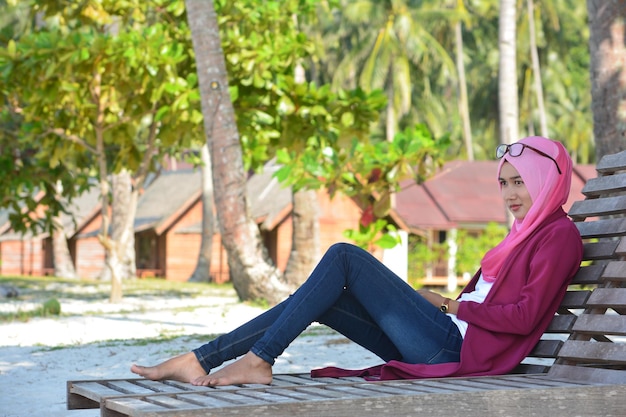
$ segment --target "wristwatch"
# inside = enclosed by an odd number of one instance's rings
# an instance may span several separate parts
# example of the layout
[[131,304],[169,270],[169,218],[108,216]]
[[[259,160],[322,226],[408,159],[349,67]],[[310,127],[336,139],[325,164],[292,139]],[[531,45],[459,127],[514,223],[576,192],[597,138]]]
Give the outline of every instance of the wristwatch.
[[449,298],[444,298],[444,302],[443,300],[441,307],[440,305],[440,311],[444,313],[447,313],[449,309],[449,302],[452,300]]

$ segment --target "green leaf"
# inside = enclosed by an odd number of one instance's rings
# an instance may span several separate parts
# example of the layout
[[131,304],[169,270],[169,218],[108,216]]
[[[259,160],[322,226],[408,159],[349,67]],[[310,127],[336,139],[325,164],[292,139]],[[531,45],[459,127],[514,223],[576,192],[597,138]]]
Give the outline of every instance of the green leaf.
[[355,118],[353,113],[351,112],[347,112],[342,114],[341,118],[341,122],[344,127],[348,127],[353,126],[355,122]]
[[16,44],[14,40],[12,39],[10,39],[8,43],[7,48],[8,55],[11,59],[15,59],[16,57]]
[[157,121],[161,121],[166,114],[170,111],[170,106],[163,106],[161,107],[160,107],[155,116],[155,120]]
[[293,102],[290,98],[286,96],[282,96],[279,100],[278,102],[277,109],[278,113],[282,115],[290,115],[294,113],[295,111],[295,106]]
[[375,241],[375,244],[380,247],[384,249],[391,249],[398,245],[398,239],[388,234],[383,234],[380,238]]

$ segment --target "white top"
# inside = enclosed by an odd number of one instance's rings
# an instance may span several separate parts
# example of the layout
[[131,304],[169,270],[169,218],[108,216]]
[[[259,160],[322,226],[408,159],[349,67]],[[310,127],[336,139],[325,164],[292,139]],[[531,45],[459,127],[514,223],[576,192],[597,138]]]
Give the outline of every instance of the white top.
[[[493,282],[488,282],[483,279],[482,273],[475,286],[475,290],[471,292],[462,294],[460,298],[456,301],[462,302],[467,301],[471,301],[479,303],[483,302],[487,296],[493,285]],[[448,313],[448,315],[452,320],[458,328],[460,332],[462,337],[464,338],[468,327],[468,323],[462,320],[458,319],[456,315]]]

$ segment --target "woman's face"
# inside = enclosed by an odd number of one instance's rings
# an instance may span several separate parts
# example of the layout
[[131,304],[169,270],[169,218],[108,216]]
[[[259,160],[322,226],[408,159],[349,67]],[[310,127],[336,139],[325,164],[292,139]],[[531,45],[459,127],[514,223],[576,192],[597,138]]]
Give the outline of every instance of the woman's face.
[[501,195],[508,209],[517,220],[523,220],[532,205],[532,199],[518,171],[508,162],[504,162],[500,172],[499,182],[501,187]]

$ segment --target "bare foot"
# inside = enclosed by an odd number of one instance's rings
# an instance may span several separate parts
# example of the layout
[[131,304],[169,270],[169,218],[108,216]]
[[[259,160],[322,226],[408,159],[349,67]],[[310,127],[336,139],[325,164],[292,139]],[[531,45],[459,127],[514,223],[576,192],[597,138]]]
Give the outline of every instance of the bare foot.
[[172,358],[156,366],[146,367],[133,364],[130,370],[134,373],[151,380],[163,380],[167,379],[174,380],[181,382],[189,383],[203,376],[206,376],[206,371],[202,368],[193,351],[185,354]]
[[191,381],[192,385],[214,386],[218,386],[240,384],[271,384],[272,380],[272,368],[270,364],[251,352],[248,353],[236,361],[226,366],[213,374],[199,377]]

